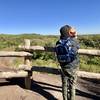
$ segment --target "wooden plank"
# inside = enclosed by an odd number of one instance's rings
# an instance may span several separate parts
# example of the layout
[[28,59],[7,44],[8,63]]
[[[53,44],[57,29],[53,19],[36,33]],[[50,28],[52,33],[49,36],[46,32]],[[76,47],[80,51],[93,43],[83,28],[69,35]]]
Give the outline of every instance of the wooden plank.
[[[32,74],[30,70],[29,72],[20,70],[18,71],[10,71],[6,72],[8,71],[4,72],[5,71],[1,72],[0,73],[0,78],[12,78],[16,77],[14,78],[21,77],[26,77],[25,81],[26,86],[29,87],[30,82],[31,82],[29,76],[31,76],[31,73]],[[79,77],[85,78],[96,79],[100,79],[100,73],[95,73],[82,71],[77,71],[78,78]],[[27,84],[28,82],[26,82],[27,79],[29,82],[29,83],[29,84]],[[28,75],[29,73],[30,75]],[[53,71],[53,70],[52,69],[52,71]],[[54,71],[55,71],[55,70],[54,69]]]
[[23,77],[27,77],[28,76],[28,72],[24,71],[20,70],[22,71],[13,71],[9,72],[11,71],[7,72],[0,72],[0,78],[12,78]]
[[53,47],[49,47],[37,46],[31,46],[28,48],[24,46],[19,46],[19,48],[18,46],[19,50],[27,51],[31,52],[36,51],[42,51],[51,52],[55,52],[55,48]]
[[100,56],[100,50],[95,50],[83,49],[79,49],[78,53],[82,55],[91,55],[96,56]]
[[96,79],[100,79],[100,73],[95,73],[82,71],[78,71],[77,74],[79,77],[85,78]]
[[17,71],[17,69],[8,67],[6,66],[7,67],[1,66],[0,67],[0,72],[10,72],[8,71],[12,72]]
[[0,57],[23,57],[30,56],[28,57],[32,56],[32,54],[27,52],[21,52],[9,51],[10,52],[6,51],[0,51]]
[[[39,72],[51,74],[52,73],[53,74],[60,75],[62,71],[61,68],[62,67],[57,68],[43,67],[33,66],[31,70],[35,72]],[[87,78],[94,79],[92,78],[96,79],[100,79],[100,73],[87,72],[83,71],[77,71],[77,73],[78,77]]]
[[[36,46],[31,46],[28,48],[27,48],[24,46],[19,46],[19,49],[22,50],[31,52],[36,51],[42,51],[51,52],[55,52],[55,48],[54,47],[50,47]],[[79,49],[78,52],[80,55],[87,55],[100,56],[100,50],[95,50],[83,49]]]
[[20,70],[31,71],[32,66],[29,66],[25,64],[19,64],[17,68],[14,69],[16,70]]

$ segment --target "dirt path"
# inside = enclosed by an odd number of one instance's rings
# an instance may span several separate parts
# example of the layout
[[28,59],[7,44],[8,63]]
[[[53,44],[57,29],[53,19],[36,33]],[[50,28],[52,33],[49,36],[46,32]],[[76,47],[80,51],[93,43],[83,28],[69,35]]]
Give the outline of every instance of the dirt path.
[[[51,100],[62,100],[61,85],[61,80],[60,75],[54,75],[48,74],[50,75],[44,74],[34,73],[33,76],[34,81],[33,83],[32,90],[39,93],[40,94],[48,100],[48,99]],[[76,100],[100,100],[100,80],[96,81],[98,80],[92,80],[82,79],[78,79],[77,87]],[[34,88],[35,87],[37,88]]]
[[[1,85],[0,90],[0,100],[62,100],[61,84],[61,80],[60,75],[56,75],[40,73],[33,73],[32,87],[31,90],[27,90],[20,87],[23,87],[23,83],[22,79],[15,79],[9,83],[9,81],[3,82],[3,80],[1,80],[0,85]],[[77,87],[76,100],[100,100],[100,80],[96,80],[82,79],[78,79]]]

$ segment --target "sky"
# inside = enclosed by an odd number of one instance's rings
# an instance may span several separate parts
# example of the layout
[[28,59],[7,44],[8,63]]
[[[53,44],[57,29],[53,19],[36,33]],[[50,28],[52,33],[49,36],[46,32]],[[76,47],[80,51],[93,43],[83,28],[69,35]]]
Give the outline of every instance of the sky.
[[59,30],[62,26],[67,24],[72,26],[76,28],[77,32],[80,34],[100,34],[100,0],[0,0],[0,33],[11,34],[15,34],[30,33],[34,33],[48,35],[55,35],[59,34]]

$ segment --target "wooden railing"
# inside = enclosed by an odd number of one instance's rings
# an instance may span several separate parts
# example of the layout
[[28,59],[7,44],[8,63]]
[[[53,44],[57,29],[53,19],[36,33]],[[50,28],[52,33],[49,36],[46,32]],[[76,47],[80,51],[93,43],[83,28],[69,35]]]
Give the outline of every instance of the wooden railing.
[[[19,49],[20,50],[31,52],[35,51],[48,52],[55,52],[55,47],[50,47],[36,46],[29,46],[25,47],[27,46],[21,46],[20,44]],[[79,49],[78,52],[80,55],[89,55],[96,56],[100,56],[100,50],[93,50],[83,49]],[[100,74],[96,73],[91,73],[83,71],[79,71],[77,72],[79,77],[92,78],[100,79]],[[25,43],[30,44],[30,40],[27,40],[26,38]]]
[[[32,46],[28,48],[27,48],[24,46],[19,46],[19,49],[22,50],[30,52],[37,51],[42,51],[51,52],[55,52],[55,48],[54,47],[50,47],[36,46]],[[79,49],[78,52],[80,55],[87,55],[100,56],[100,50],[93,50],[83,49]]]
[[[25,84],[26,88],[30,89],[31,83],[30,77],[32,76],[32,68],[33,70],[31,63],[32,58],[33,54],[31,54],[31,52],[36,51],[41,51],[45,52],[43,51],[50,52],[55,52],[55,48],[54,47],[50,47],[36,46],[30,46],[30,40],[26,39],[25,39],[24,43],[25,42],[24,46],[21,46],[21,45],[17,48],[19,48],[19,51],[15,52],[17,51],[9,51],[11,52],[5,51],[0,51],[0,57],[24,57],[24,64],[22,65],[20,65],[19,69],[16,71],[6,71],[0,70],[0,78],[6,78],[21,77],[25,77]],[[93,50],[79,49],[78,53],[82,55],[87,55],[100,56],[100,50]],[[93,74],[86,72],[82,71],[78,71],[78,76],[81,77],[95,78],[100,79],[100,74],[96,74],[92,73]]]
[[[0,57],[24,57],[24,64],[23,65],[19,65],[20,67],[16,69],[10,69],[9,67],[9,71],[7,68],[5,71],[5,68],[0,67],[0,78],[14,78],[21,77],[25,77],[25,87],[28,89],[30,89],[31,83],[30,76],[31,78],[32,72],[28,69],[31,69],[32,64],[31,66],[31,60],[32,54],[28,52],[22,51],[8,51],[10,52],[6,51],[0,51]],[[27,47],[27,45],[30,45],[26,43],[25,42],[25,47]]]

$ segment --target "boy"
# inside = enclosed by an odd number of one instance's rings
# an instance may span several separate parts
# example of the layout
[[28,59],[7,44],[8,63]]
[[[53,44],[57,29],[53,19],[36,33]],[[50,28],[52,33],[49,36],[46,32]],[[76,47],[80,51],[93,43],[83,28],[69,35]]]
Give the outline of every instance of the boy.
[[[60,32],[60,40],[57,41],[56,46],[57,46],[62,43],[63,44],[65,45],[63,46],[67,46],[65,47],[69,49],[68,51],[67,49],[68,54],[64,55],[64,57],[61,54],[59,57],[59,50],[58,53],[56,52],[58,59],[59,62],[61,67],[62,73],[61,78],[62,76],[62,86],[63,100],[75,100],[75,84],[77,75],[76,74],[77,69],[78,71],[79,65],[79,61],[78,52],[77,52],[79,48],[79,46],[77,40],[76,41],[77,36],[76,32],[74,28],[68,25],[64,25],[66,26],[61,27]],[[67,55],[67,56],[66,60],[64,60],[66,56]],[[70,53],[68,52],[70,52],[72,53]],[[61,58],[62,56],[63,58]],[[68,46],[70,47],[67,47]]]

